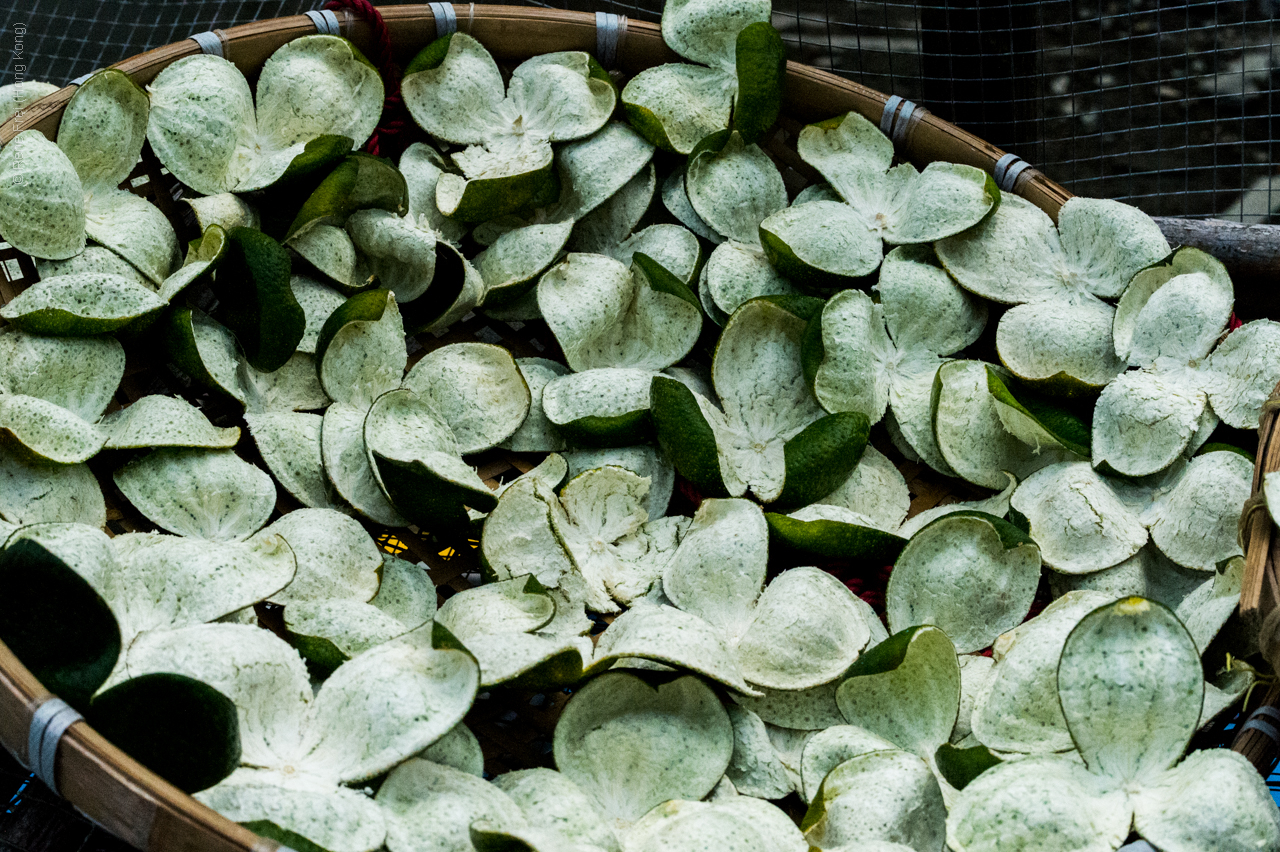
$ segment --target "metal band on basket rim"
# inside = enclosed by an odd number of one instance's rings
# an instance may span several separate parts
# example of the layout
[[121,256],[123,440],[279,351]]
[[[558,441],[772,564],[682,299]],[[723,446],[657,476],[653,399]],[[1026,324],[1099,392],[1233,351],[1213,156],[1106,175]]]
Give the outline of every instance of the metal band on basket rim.
[[1030,164],[1015,154],[1007,153],[998,160],[993,171],[993,176],[999,188],[1006,192],[1014,192],[1018,179],[1027,169],[1031,168]]
[[596,28],[596,59],[606,68],[610,68],[616,63],[617,51],[621,41],[625,36],[627,28],[627,16],[613,13],[595,12]]
[[917,104],[894,94],[887,99],[880,121],[880,130],[897,145],[903,144],[906,139],[907,132],[918,110],[922,116],[924,111]]
[[457,20],[455,11],[452,4],[436,2],[428,3],[434,18],[436,29],[436,39],[457,32]]
[[1258,730],[1274,742],[1280,745],[1280,730],[1270,722],[1266,721],[1262,717],[1269,717],[1280,724],[1280,710],[1269,705],[1264,705],[1257,708],[1240,728],[1238,736],[1249,730]]
[[211,30],[191,35],[188,39],[195,41],[200,48],[203,54],[212,55],[221,58],[225,58],[223,41],[220,32],[215,30]]
[[83,716],[60,698],[51,697],[36,709],[31,721],[28,734],[27,763],[30,770],[52,791],[60,795],[56,780],[56,756],[58,746],[67,729],[77,722],[83,720]]
[[333,10],[324,9],[322,10],[313,10],[305,12],[306,16],[310,18],[314,24],[318,34],[341,36],[341,24]]

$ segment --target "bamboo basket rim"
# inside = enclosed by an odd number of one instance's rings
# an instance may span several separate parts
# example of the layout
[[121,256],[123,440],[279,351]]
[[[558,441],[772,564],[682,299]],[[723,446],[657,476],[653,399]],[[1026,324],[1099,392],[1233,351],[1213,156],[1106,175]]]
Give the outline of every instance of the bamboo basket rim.
[[[60,794],[96,823],[137,848],[153,852],[270,852],[287,847],[259,836],[194,800],[125,754],[82,721],[71,726],[60,742],[55,761]],[[592,13],[475,3],[454,5],[458,31],[474,35],[501,61],[519,61],[537,53],[560,50],[596,51],[596,18]],[[783,113],[810,122],[855,110],[879,125],[889,96],[817,68],[788,61]],[[975,166],[991,174],[1006,152],[919,107],[894,147],[917,165],[942,160]],[[25,766],[28,730],[34,711],[52,695],[0,642],[0,743]],[[254,73],[274,50],[290,40],[316,32],[316,24],[306,14],[258,21],[216,31],[226,58],[248,74]],[[615,66],[628,73],[681,58],[664,45],[658,24],[629,20],[618,45]],[[407,59],[436,37],[435,18],[429,5],[380,7],[397,57]],[[1280,536],[1273,536],[1271,520],[1253,512],[1248,518],[1257,546],[1250,548],[1248,581],[1259,589],[1269,581],[1268,613],[1280,597],[1280,581],[1275,568],[1280,555]],[[0,146],[22,131],[34,129],[53,139],[63,111],[77,87],[71,84],[44,98],[0,126]],[[202,52],[190,38],[127,58],[111,65],[144,86],[173,61]],[[1054,218],[1072,194],[1032,166],[1017,176],[1013,190]],[[1280,418],[1268,412],[1253,481],[1256,496],[1264,474],[1280,468],[1280,440],[1272,440]],[[335,12],[343,35],[365,50],[373,43],[372,27],[346,9]],[[785,165],[811,172],[799,158]],[[1280,701],[1280,687],[1267,696],[1267,702]]]

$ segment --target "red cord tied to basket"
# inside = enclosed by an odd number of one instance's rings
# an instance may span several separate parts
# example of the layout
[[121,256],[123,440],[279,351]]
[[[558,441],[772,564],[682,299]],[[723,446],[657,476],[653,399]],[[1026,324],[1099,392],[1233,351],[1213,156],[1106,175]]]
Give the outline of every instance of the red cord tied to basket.
[[386,94],[380,121],[373,133],[363,147],[364,151],[372,155],[397,159],[409,142],[407,136],[414,126],[400,93],[401,70],[393,59],[391,36],[381,13],[369,0],[329,0],[322,7],[327,10],[347,9],[373,27],[374,42],[368,58],[377,68],[382,79]]

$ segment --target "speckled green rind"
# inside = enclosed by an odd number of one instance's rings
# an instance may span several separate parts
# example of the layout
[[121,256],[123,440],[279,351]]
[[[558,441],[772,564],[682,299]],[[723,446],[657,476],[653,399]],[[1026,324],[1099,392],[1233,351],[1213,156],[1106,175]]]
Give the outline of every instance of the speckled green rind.
[[127,407],[107,415],[99,425],[108,435],[105,447],[109,449],[139,449],[164,446],[228,449],[235,446],[241,436],[239,427],[215,427],[202,412],[181,398],[158,395],[148,395],[137,400]]
[[758,852],[806,852],[805,840],[785,812],[774,805],[751,797],[731,795],[705,802],[672,800],[656,807],[635,824],[626,836],[627,849],[637,852]]
[[381,394],[399,387],[407,361],[403,323],[393,295],[388,291],[376,290],[353,296],[331,314],[318,335],[315,356],[322,386],[334,401],[367,408]]
[[300,852],[372,852],[381,847],[385,839],[385,826],[382,813],[368,797],[353,790],[317,783],[309,779],[294,781],[278,772],[241,768],[217,786],[196,794],[197,800],[228,818],[241,824],[263,837],[290,844]]
[[559,200],[551,207],[549,214],[550,221],[568,223],[579,221],[619,192],[649,164],[655,147],[627,124],[611,122],[586,138],[566,144],[557,150],[556,160],[561,187]]
[[489,449],[509,437],[524,421],[530,410],[530,392],[515,361],[509,352],[500,346],[475,342],[450,344],[434,350],[417,362],[404,378],[403,387],[413,390],[429,402],[451,427],[458,444],[458,451],[465,455]]
[[167,355],[173,365],[199,385],[214,392],[217,397],[245,404],[246,392],[239,375],[240,357],[235,338],[226,328],[196,308],[176,308],[168,314],[161,331]]
[[[399,303],[404,304],[420,297],[430,288],[435,272],[439,234],[410,216],[404,216],[382,209],[363,209],[352,212],[344,226],[353,246],[368,266],[368,272],[377,278],[379,285],[394,292]],[[301,233],[300,239],[305,239],[317,226]]]
[[1202,571],[1212,571],[1220,562],[1243,553],[1238,540],[1239,515],[1251,488],[1253,466],[1249,460],[1234,452],[1213,452],[1194,458],[1173,489],[1157,498],[1150,527],[1151,538],[1164,554],[1181,566]]
[[617,852],[619,847],[618,838],[586,794],[564,775],[546,768],[535,768],[504,773],[493,779],[492,784],[507,794],[521,809],[531,828],[550,831],[560,838],[584,842],[598,847],[606,852]]
[[1115,789],[1074,761],[1058,757],[1045,756],[1004,763],[980,775],[956,797],[947,819],[947,844],[957,852],[1013,852],[1027,848],[1048,852],[1114,852],[1128,837],[1134,810],[1123,790]]
[[1191,375],[1184,372],[1167,373],[1139,370],[1123,373],[1104,388],[1095,405],[1092,441],[1095,465],[1105,464],[1112,470],[1130,476],[1144,476],[1166,469],[1182,456],[1197,432],[1207,399]]
[[555,603],[534,576],[522,576],[469,589],[454,595],[441,606],[435,619],[463,642],[486,633],[526,633],[535,631],[547,624],[555,614]]
[[[27,334],[15,330],[0,334],[0,392],[38,397],[68,410],[89,422],[96,422],[110,403],[124,373],[125,355],[122,346],[112,338],[52,338]],[[67,369],[73,363],[77,369]]]
[[1252,429],[1257,426],[1263,403],[1280,377],[1280,370],[1277,366],[1280,353],[1280,324],[1270,320],[1254,320],[1233,331],[1209,356],[1201,369],[1207,374],[1206,389],[1214,412],[1226,423],[1236,428]]
[[797,142],[798,152],[803,159],[820,172],[843,199],[851,204],[862,201],[870,185],[888,170],[893,158],[893,144],[871,122],[857,113],[851,112],[837,118],[805,127],[801,132]]
[[[1089,613],[1072,631],[1065,643],[1058,671],[1058,692],[1071,736],[1089,769],[1119,785],[1130,784],[1170,768],[1179,760],[1197,726],[1203,694],[1203,677],[1197,649],[1190,635],[1166,606],[1133,596]],[[1135,730],[1144,734],[1134,738]]]
[[573,251],[610,254],[633,233],[652,204],[656,187],[656,169],[651,162],[612,195],[576,222],[569,244]]
[[366,603],[342,599],[293,602],[284,610],[284,622],[289,640],[307,661],[322,672],[330,672],[354,656],[400,636],[410,630],[406,625]]
[[124,73],[115,69],[106,69],[95,73],[78,87],[63,111],[58,130],[58,146],[72,162],[84,185],[90,192],[104,188],[114,188],[125,180],[138,161],[147,128],[149,105],[146,93]]
[[290,286],[290,259],[287,251],[267,235],[247,228],[237,228],[228,233],[227,254],[221,264],[219,280],[214,289],[220,301],[211,315],[234,333],[249,364],[259,370],[270,372],[280,368],[294,353],[306,330],[306,317]]
[[105,499],[95,476],[85,464],[63,465],[34,462],[8,448],[0,447],[0,518],[17,525],[45,522],[83,523],[96,528],[104,528],[106,523]]
[[1169,357],[1185,363],[1201,359],[1207,355],[1226,326],[1234,301],[1230,277],[1220,262],[1198,249],[1186,247],[1179,249],[1163,262],[1140,271],[1126,288],[1118,303],[1113,337],[1117,355],[1133,366],[1152,366],[1158,357]]
[[555,378],[543,388],[543,411],[548,421],[569,440],[584,446],[624,446],[647,440],[652,429],[649,414],[651,382],[654,375],[650,370],[619,368],[599,368]]
[[894,195],[884,201],[893,206],[885,213],[882,226],[884,239],[891,244],[926,244],[961,233],[979,222],[990,212],[1000,196],[1000,192],[993,178],[978,167],[945,162],[933,162],[904,182]]
[[1011,497],[1017,485],[1017,479],[1008,473],[1006,487],[1001,492],[983,500],[959,502],[942,506],[937,506],[920,513],[903,523],[899,530],[899,535],[909,538],[929,523],[947,514],[960,511],[974,511],[1003,518],[1009,511]]
[[[606,816],[632,822],[654,806],[670,799],[700,799],[713,789],[728,766],[733,752],[733,732],[729,717],[711,689],[695,678],[686,676],[653,687],[633,674],[607,673],[589,682],[570,699],[556,727],[553,746],[557,767],[594,800]],[[629,760],[620,763],[618,754],[628,754]]]
[[1071,412],[1021,388],[992,368],[987,368],[988,388],[996,403],[996,409],[1006,430],[1036,450],[1046,447],[1061,447],[1083,458],[1089,458],[1091,450],[1090,426]]
[[179,264],[181,260],[178,242],[172,225],[157,206],[128,191],[100,188],[95,193],[87,190],[85,205],[85,232],[87,237],[119,254],[141,271],[157,286],[163,282]]
[[907,750],[927,756],[949,738],[957,717],[960,698],[960,673],[953,644],[940,629],[926,625],[899,632],[860,656],[837,691],[837,703],[847,722],[864,728]]
[[1005,313],[997,329],[996,344],[1000,359],[1009,370],[1024,380],[1035,383],[1046,392],[1066,396],[1087,394],[1104,386],[1124,369],[1124,363],[1114,354],[1111,333],[1114,309],[1108,304],[1089,297],[1077,303],[1055,300],[1016,306]]
[[767,513],[766,518],[772,536],[789,547],[827,559],[854,559],[879,564],[895,561],[907,542],[905,538],[881,528],[869,518],[839,507],[828,507],[823,504],[814,504],[791,514]]
[[374,281],[374,276],[364,258],[358,255],[352,237],[343,229],[332,225],[320,223],[312,226],[287,240],[285,245],[297,253],[304,262],[300,267],[317,274],[328,284],[345,293],[353,294],[369,287]]
[[690,204],[685,183],[685,169],[679,168],[669,174],[662,184],[661,193],[663,204],[672,216],[696,235],[715,244],[723,243],[726,238],[708,225]]
[[1007,484],[1006,472],[1022,478],[1056,460],[1051,452],[1036,454],[1034,450],[1008,433],[1001,422],[987,383],[987,365],[979,361],[950,361],[940,367],[935,380],[932,404],[935,436],[941,455],[957,474],[971,482],[988,488],[1001,489]]
[[422,759],[460,770],[479,778],[484,776],[484,758],[476,735],[463,723],[459,723],[439,740],[419,754]]
[[374,541],[359,522],[349,516],[331,509],[304,509],[293,511],[271,524],[264,532],[278,534],[288,542],[298,561],[298,573],[288,588],[272,597],[271,602],[283,605],[306,601],[330,600],[339,598],[367,602],[377,593],[379,584],[378,571],[382,565],[382,555]]
[[806,337],[804,354],[807,362],[816,362],[816,369],[808,364],[815,396],[827,411],[860,411],[873,423],[880,422],[888,405],[892,377],[885,365],[896,353],[885,327],[882,306],[874,303],[866,293],[850,289],[832,297],[822,309],[820,324],[821,341],[814,339],[810,330]]
[[162,448],[117,470],[112,478],[119,489],[140,512],[158,526],[175,533],[215,541],[233,541],[246,539],[265,524],[275,504],[275,486],[268,475],[226,450]]
[[530,394],[529,413],[516,431],[498,445],[503,448],[518,452],[555,452],[563,450],[567,445],[564,438],[547,418],[542,407],[543,390],[548,383],[569,373],[568,368],[557,362],[540,358],[519,358],[515,360]]
[[643,267],[630,269],[617,261],[601,255],[570,254],[567,259],[544,274],[537,285],[539,307],[564,351],[567,365],[577,371],[608,367],[660,370],[677,362],[689,352],[701,331],[701,313],[684,284],[676,282],[673,288],[657,274],[645,274]]
[[804,745],[800,768],[803,788],[800,792],[803,799],[808,803],[814,800],[827,774],[846,761],[859,756],[880,751],[896,751],[897,747],[881,737],[857,726],[837,724],[815,733]]
[[730,133],[721,145],[704,148],[690,157],[686,179],[688,198],[693,208],[710,227],[729,238],[745,244],[759,246],[759,224],[787,206],[786,190],[777,167],[757,145],[747,143],[737,133]]
[[[1237,609],[1244,571],[1243,556],[1238,556],[1229,560],[1211,577],[1189,592],[1176,606],[1175,613],[1191,635],[1202,655]],[[1205,710],[1209,709],[1209,697],[1206,689]]]
[[122,637],[109,607],[93,586],[55,553],[36,540],[13,541],[0,554],[0,586],[5,606],[4,617],[0,622],[0,638],[40,681],[74,706],[84,709],[92,696],[109,676],[122,649]]
[[821,498],[818,503],[849,510],[870,519],[879,530],[896,530],[905,519],[910,507],[910,494],[905,480],[894,464],[871,444],[867,444],[852,474],[835,490]]
[[1040,579],[1040,554],[1035,542],[1011,524],[994,517],[967,512],[950,514],[931,523],[914,536],[898,557],[886,591],[886,612],[889,628],[895,632],[917,624],[935,624],[950,636],[958,653],[969,653],[987,647],[1000,634],[1022,623],[1030,608]]
[[1086,574],[1065,574],[1055,571],[1047,575],[1051,590],[1056,597],[1072,590],[1091,589],[1106,593],[1113,599],[1136,595],[1156,600],[1171,607],[1177,607],[1193,590],[1207,582],[1205,573],[1181,567],[1167,558],[1159,549],[1149,542],[1138,553],[1113,567]]
[[941,849],[945,836],[947,812],[940,787],[928,765],[917,755],[894,749],[867,753],[844,761],[825,776],[801,824],[811,848],[824,849],[860,848],[863,841],[882,841],[902,844],[914,849]]
[[72,163],[60,149],[36,130],[19,133],[0,152],[0,235],[15,248],[34,257],[58,260],[70,258],[85,248],[85,200],[83,187]]
[[404,176],[386,160],[364,153],[358,152],[347,156],[325,177],[301,206],[285,234],[285,240],[293,238],[312,228],[322,225],[343,226],[355,211],[377,209],[404,216],[408,209],[408,190]]
[[106,433],[68,410],[42,399],[18,394],[0,394],[0,439],[16,442],[15,450],[20,453],[28,453],[33,460],[61,464],[75,464],[87,461],[99,452],[106,439]]
[[1135,830],[1164,852],[1191,852],[1206,849],[1240,852],[1251,849],[1268,849],[1280,846],[1280,820],[1266,786],[1252,765],[1241,755],[1225,750],[1195,751],[1175,768],[1143,783],[1133,798]]
[[0,124],[17,115],[41,98],[58,91],[59,87],[49,82],[37,81],[24,81],[0,87]]
[[575,572],[574,565],[552,528],[550,517],[550,501],[557,499],[553,490],[536,480],[520,478],[503,492],[484,526],[481,538],[481,551],[484,561],[497,578],[504,580],[532,574],[547,588],[559,587],[566,577],[571,577]]
[[698,270],[703,257],[701,246],[692,232],[680,226],[666,223],[659,223],[650,226],[611,247],[605,248],[605,253],[626,264],[632,264],[637,257],[644,255],[687,287],[692,285],[694,275]]
[[697,616],[669,606],[643,606],[631,609],[619,616],[600,637],[592,664],[593,672],[602,671],[618,660],[639,657],[690,671],[728,687],[738,693],[756,697],[764,695],[745,681],[737,656],[729,646],[725,633]]
[[1058,217],[1058,230],[1065,259],[1069,265],[1083,274],[1086,290],[1101,298],[1116,299],[1138,272],[1167,257],[1170,253],[1170,247],[1156,223],[1146,214],[1135,207],[1106,199],[1075,197],[1063,205]]
[[735,743],[733,756],[725,774],[741,794],[764,799],[780,799],[792,792],[794,788],[785,767],[771,741],[763,721],[753,712],[735,704],[725,706],[733,725]]
[[[225,256],[227,247],[226,230],[215,224],[209,226],[199,237],[188,244],[186,255],[181,266],[166,277],[160,284],[159,296],[162,301],[172,303],[185,290],[198,282],[207,283]],[[147,286],[153,288],[154,284],[147,280]]]
[[730,314],[747,301],[760,296],[797,294],[797,289],[775,269],[764,252],[754,246],[727,240],[716,247],[700,273],[698,286],[700,299],[710,318],[719,325],[724,325]]
[[326,476],[321,441],[322,415],[293,412],[262,412],[245,414],[246,425],[267,468],[280,484],[304,506],[312,508],[335,508],[335,501],[332,484]]
[[632,126],[657,147],[687,155],[709,134],[722,130],[729,125],[733,95],[724,87],[733,80],[725,71],[693,65],[673,63],[646,69],[630,79],[622,91],[620,100]]
[[108,249],[98,246],[87,246],[84,251],[65,260],[47,260],[35,259],[36,269],[42,279],[89,272],[117,275],[147,287],[154,288],[154,283],[121,257]]
[[1142,522],[1118,497],[1112,485],[1086,462],[1063,462],[1039,470],[1019,485],[1011,500],[1011,507],[1029,521],[1031,534],[1040,547],[1042,557],[1046,564],[1062,573],[1087,574],[1114,566],[1137,553],[1147,540],[1148,534]]
[[987,687],[976,699],[971,722],[973,734],[981,743],[1001,752],[1029,752],[1066,751],[1073,746],[1057,697],[1057,666],[1066,637],[1079,621],[1093,609],[1114,599],[1106,593],[1090,590],[1068,592],[1031,620],[997,640],[995,650],[998,658]]
[[715,432],[707,420],[694,392],[681,382],[662,376],[653,376],[650,388],[650,405],[657,441],[678,472],[692,483],[705,495],[711,497],[723,496],[729,493],[724,481],[717,449]]
[[464,506],[490,512],[497,500],[471,467],[461,459],[455,438],[447,423],[426,400],[406,388],[382,395],[370,409],[364,423],[364,444],[378,483],[393,505],[411,522],[435,526],[441,531],[458,530],[468,522]]
[[286,542],[273,535],[260,535],[243,542],[212,542],[184,537],[149,533],[120,535],[112,539],[111,550],[119,571],[104,584],[105,595],[117,614],[127,644],[142,632],[173,630],[217,619],[267,598],[288,584],[295,574],[295,560]]
[[871,273],[880,265],[883,254],[882,242],[877,234],[867,229],[863,218],[843,202],[816,201],[790,207],[772,214],[760,223],[759,239],[771,264],[784,276],[802,286],[819,291],[841,290],[856,285],[858,279]]
[[536,280],[557,258],[567,242],[573,227],[572,221],[563,223],[537,224],[511,230],[501,236],[486,249],[474,258],[473,263],[485,282],[486,289],[485,306],[499,307],[508,306],[536,286]]
[[393,852],[442,852],[448,850],[472,849],[469,831],[474,821],[496,828],[522,829],[525,821],[518,805],[492,784],[463,771],[420,759],[412,759],[394,770],[379,790],[375,800],[385,816],[387,827],[387,848]]
[[20,527],[8,525],[1,532],[0,547],[7,547],[25,539],[34,540],[92,585],[95,590],[106,598],[118,568],[111,549],[112,539],[100,530],[83,524],[71,523],[37,523]]
[[261,218],[257,210],[235,194],[227,192],[181,200],[191,208],[202,233],[214,224],[226,230],[236,227],[261,228]]
[[763,588],[767,564],[767,531],[759,507],[747,500],[711,498],[702,502],[680,546],[666,567],[663,576],[663,591],[676,606],[716,626],[729,635],[737,636],[748,626],[755,604]]
[[736,55],[737,38],[741,31],[752,24],[770,21],[770,5],[762,0],[733,0],[729,2],[710,2],[706,0],[675,0],[664,7],[661,24],[664,41],[674,50],[687,59],[714,67],[732,68]]

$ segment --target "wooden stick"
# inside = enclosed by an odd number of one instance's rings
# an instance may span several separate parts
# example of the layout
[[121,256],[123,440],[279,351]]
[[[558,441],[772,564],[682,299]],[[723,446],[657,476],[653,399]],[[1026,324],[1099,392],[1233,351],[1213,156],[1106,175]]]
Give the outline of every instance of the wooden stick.
[[1232,274],[1249,277],[1260,276],[1275,276],[1280,274],[1280,225],[1244,224],[1217,219],[1188,219],[1156,216],[1155,220],[1171,245],[1189,245],[1203,250],[1222,261]]

